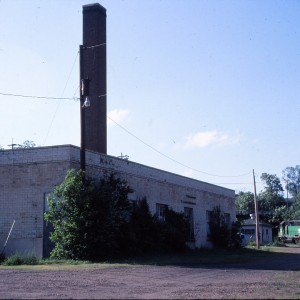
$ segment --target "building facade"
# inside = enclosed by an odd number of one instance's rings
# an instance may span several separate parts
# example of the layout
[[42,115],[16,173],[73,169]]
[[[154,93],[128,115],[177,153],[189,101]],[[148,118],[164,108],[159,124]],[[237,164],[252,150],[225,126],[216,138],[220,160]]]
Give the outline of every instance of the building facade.
[[[57,185],[63,181],[68,170],[73,168],[80,169],[80,148],[70,145],[8,150],[0,151],[0,247],[4,246],[6,240],[13,223],[14,225],[5,248],[5,253],[9,255],[17,251],[21,253],[34,253],[39,257],[48,257],[51,246],[49,242],[49,225],[44,220],[44,212],[48,209],[47,198]],[[235,194],[233,190],[228,189],[161,170],[143,165],[132,161],[90,151],[86,151],[86,172],[88,177],[97,178],[112,173],[125,180],[134,191],[129,196],[129,200],[134,201],[146,197],[151,212],[163,219],[164,210],[166,206],[178,212],[184,212],[189,219],[191,224],[192,233],[190,245],[194,247],[210,247],[211,245],[208,239],[209,228],[208,223],[208,215],[217,204],[225,214],[229,227],[236,217],[235,205]]]
[[[246,246],[248,244],[251,242],[256,242],[256,220],[253,218],[252,218],[245,220],[242,224],[241,228],[241,232],[243,235],[242,245]],[[272,243],[273,238],[272,235],[272,227],[270,224],[260,221],[259,222],[258,226],[259,230],[259,243],[262,244],[267,244]]]
[[[63,181],[68,170],[73,168],[77,169],[81,168],[86,170],[87,176],[97,178],[106,173],[113,173],[125,180],[134,191],[130,196],[129,200],[134,201],[146,197],[152,213],[163,219],[166,206],[178,212],[184,212],[190,222],[191,230],[190,245],[194,247],[207,247],[211,246],[207,236],[209,228],[208,224],[210,213],[216,205],[220,207],[229,226],[235,219],[235,194],[232,190],[157,169],[127,160],[107,155],[106,92],[106,9],[97,3],[83,6],[83,43],[80,47],[80,84],[81,148],[70,145],[7,150],[0,151],[0,247],[8,241],[5,248],[6,253],[10,254],[17,251],[24,253],[34,253],[39,257],[48,256],[51,248],[49,237],[50,225],[44,221],[44,213],[48,209],[47,198],[57,185]],[[90,105],[83,105],[86,96],[90,97]],[[82,166],[79,162],[87,162]]]

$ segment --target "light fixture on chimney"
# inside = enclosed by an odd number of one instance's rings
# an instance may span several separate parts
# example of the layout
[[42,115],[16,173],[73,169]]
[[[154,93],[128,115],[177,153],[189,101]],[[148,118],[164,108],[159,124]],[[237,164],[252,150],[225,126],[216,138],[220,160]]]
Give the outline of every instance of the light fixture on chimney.
[[86,98],[85,99],[84,103],[83,103],[82,107],[90,107],[89,89],[89,87],[90,79],[88,78],[84,78],[86,79],[81,79],[81,93],[82,97]]
[[89,96],[86,96],[83,106],[84,107],[90,107],[90,100]]

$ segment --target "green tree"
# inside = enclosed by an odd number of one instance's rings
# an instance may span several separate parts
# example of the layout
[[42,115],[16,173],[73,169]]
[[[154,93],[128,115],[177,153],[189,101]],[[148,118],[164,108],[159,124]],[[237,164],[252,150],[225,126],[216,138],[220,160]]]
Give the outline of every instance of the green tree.
[[166,252],[178,252],[187,250],[186,242],[188,241],[189,237],[190,228],[190,224],[186,218],[185,219],[184,213],[177,212],[167,207],[165,211],[165,217],[164,221],[156,219],[157,224],[158,228],[158,239],[157,241],[161,251]]
[[123,230],[120,238],[124,255],[134,256],[144,254],[156,252],[159,248],[157,244],[159,233],[155,218],[151,213],[146,199],[145,197],[138,200],[132,205],[131,210],[130,222],[123,226]]
[[235,201],[236,209],[238,215],[245,215],[249,216],[250,214],[255,212],[254,201],[254,194],[250,192],[239,192],[239,193],[236,197]]
[[61,259],[85,259],[94,260],[162,252],[179,251],[185,249],[187,238],[186,230],[189,225],[183,214],[174,212],[170,209],[166,211],[166,220],[162,223],[150,213],[146,198],[138,201],[133,205],[128,201],[128,194],[133,191],[126,182],[116,177],[112,174],[98,180],[83,179],[85,174],[81,171],[69,170],[63,183],[55,188],[53,197],[49,200],[49,211],[45,215],[45,219],[52,224],[54,229],[50,237],[55,246],[50,256]]
[[19,144],[17,148],[31,148],[36,147],[36,145],[33,141],[27,140],[25,140],[20,146]]
[[278,228],[278,225],[284,220],[288,220],[292,218],[292,211],[291,209],[287,209],[287,207],[282,205],[283,206],[277,207],[274,209],[272,217],[270,221],[271,224],[274,224],[274,227],[277,228]]
[[69,170],[64,181],[64,182],[55,188],[53,197],[49,198],[49,211],[45,215],[45,219],[53,225],[54,230],[51,234],[50,239],[55,243],[55,247],[51,253],[51,257],[71,259],[76,259],[85,258],[86,254],[86,237],[85,233],[82,229],[86,227],[84,216],[86,215],[87,209],[90,205],[89,201],[84,201],[88,199],[88,188],[84,185],[82,172],[77,172],[74,170]]
[[220,206],[215,206],[212,211],[210,215],[209,224],[210,233],[209,234],[209,238],[213,244],[215,248],[227,248],[230,240],[230,234],[229,229],[225,221],[224,215],[221,211]]
[[258,207],[260,218],[264,221],[273,225],[273,226],[277,226],[281,222],[286,209],[285,202],[282,192],[283,192],[283,189],[279,179],[276,175],[267,174],[262,172],[261,179],[264,183],[264,191],[260,192],[258,196]]
[[230,247],[239,248],[241,247],[242,242],[241,235],[240,235],[242,223],[240,221],[236,221],[232,223],[230,234],[230,244],[229,242]]
[[292,220],[292,219],[296,220],[300,220],[300,194],[298,194],[298,195],[294,197],[294,201],[292,205],[288,211],[289,211],[289,215],[287,216],[286,216],[285,220]]
[[276,175],[272,175],[267,173],[262,173],[261,178],[260,176],[261,180],[265,183],[264,189],[265,187],[265,191],[271,194],[275,194],[279,195],[282,191],[283,193],[283,188],[281,184],[280,180]]
[[[31,148],[36,147],[36,145],[33,141],[27,140],[26,140],[21,144],[13,144],[12,148],[13,147],[15,149],[27,148]],[[0,150],[4,150],[5,149],[4,147],[0,145]]]
[[300,194],[300,165],[296,165],[295,167],[288,167],[283,170],[283,176],[285,179],[287,183],[285,187],[293,197],[295,197]]
[[124,239],[126,239],[125,246],[123,248],[127,254],[135,255],[151,253],[160,253],[181,252],[187,249],[186,242],[187,242],[190,225],[187,219],[185,218],[184,213],[176,212],[167,207],[165,211],[165,216],[164,220],[160,220],[151,214],[146,198],[144,197],[143,199],[139,200],[133,205],[132,212],[129,224],[130,227],[129,234],[123,234]]
[[63,183],[54,189],[54,197],[50,199],[49,204],[50,210],[45,215],[45,219],[53,225],[54,229],[50,238],[55,244],[51,257],[70,259],[95,259],[117,255],[120,251],[120,244],[118,238],[123,225],[128,221],[130,210],[129,211],[128,193],[132,192],[127,184],[113,175],[103,178],[98,182],[92,181],[88,179],[84,180],[84,175],[82,171],[69,170]]

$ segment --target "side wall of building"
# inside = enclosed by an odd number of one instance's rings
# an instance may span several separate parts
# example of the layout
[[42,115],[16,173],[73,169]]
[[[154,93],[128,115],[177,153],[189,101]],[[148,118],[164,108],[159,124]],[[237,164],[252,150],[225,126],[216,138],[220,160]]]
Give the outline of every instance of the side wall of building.
[[[5,250],[8,255],[16,251],[35,254],[40,257],[47,254],[46,244],[47,226],[43,219],[45,208],[45,198],[54,188],[58,184],[62,182],[69,168],[79,168],[79,148],[69,145],[49,147],[0,151],[0,248],[4,244],[12,224],[15,219],[15,224]],[[207,247],[211,246],[207,238],[208,227],[207,218],[207,211],[211,211],[215,205],[219,205],[222,211],[229,216],[228,222],[230,223],[235,220],[235,212],[234,191],[207,183],[146,166],[126,160],[106,155],[87,151],[86,156],[86,168],[88,176],[96,178],[110,173],[114,173],[127,181],[134,191],[129,197],[133,201],[146,197],[152,214],[159,213],[159,207],[165,205],[177,212],[187,212],[192,215],[194,238],[193,244],[197,247]]]
[[193,229],[195,238],[194,243],[194,247],[210,247],[211,245],[207,238],[208,230],[208,225],[207,212],[212,211],[215,206],[220,206],[222,212],[226,213],[229,218],[228,225],[235,221],[236,214],[235,207],[235,194],[233,190],[228,189],[197,180],[193,179],[150,167],[123,159],[91,152],[88,152],[86,157],[87,167],[87,174],[92,177],[98,177],[104,174],[113,172],[127,181],[130,186],[134,189],[134,193],[129,196],[132,201],[146,197],[152,214],[158,213],[158,205],[165,205],[177,212],[192,212]]
[[0,247],[0,251],[2,251],[14,219],[15,223],[5,249],[5,253],[8,255],[17,251],[23,253],[35,253],[38,257],[42,257],[43,251],[44,224],[43,219],[45,200],[46,195],[54,189],[55,185],[59,184],[64,178],[68,169],[71,167],[69,147],[43,147],[45,148],[21,149],[0,151]]
[[[273,239],[272,232],[272,226],[269,224],[263,224],[263,226],[260,222],[259,227],[259,242],[262,244],[267,244],[272,243]],[[244,235],[244,238],[243,245],[247,245],[250,242],[256,242],[256,225],[246,224],[248,225],[242,225],[241,229],[241,233],[245,234]]]

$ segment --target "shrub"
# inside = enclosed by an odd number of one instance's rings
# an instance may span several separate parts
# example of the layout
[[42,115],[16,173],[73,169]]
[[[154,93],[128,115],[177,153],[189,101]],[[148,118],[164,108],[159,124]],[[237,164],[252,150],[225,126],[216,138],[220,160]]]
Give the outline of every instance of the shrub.
[[155,252],[158,248],[157,242],[158,240],[158,228],[154,218],[151,213],[147,201],[145,197],[132,204],[130,214],[130,218],[129,222],[123,225],[119,238],[120,246],[123,255],[133,256],[151,253]]
[[256,242],[252,240],[249,240],[248,244],[246,245],[250,247],[255,247],[256,246]]
[[228,228],[225,222],[224,216],[220,209],[220,206],[215,206],[212,211],[210,216],[209,225],[210,230],[209,237],[214,247],[219,248],[227,248],[229,243],[230,235],[229,229]]
[[276,237],[272,243],[271,242],[271,246],[276,247],[286,247],[285,243],[281,240]]
[[230,240],[229,243],[229,247],[235,248],[239,248],[242,247],[242,236],[240,232],[241,227],[241,223],[238,221],[232,223],[231,232]]
[[157,242],[161,250],[165,252],[181,252],[187,250],[186,242],[187,242],[189,237],[190,225],[188,221],[184,216],[184,213],[175,212],[172,209],[166,208],[165,213],[165,221],[157,221],[158,231],[158,240]]
[[8,257],[4,260],[3,264],[7,266],[20,265],[35,265],[39,263],[39,261],[35,255],[36,254],[21,255],[20,253],[16,253]]
[[[129,218],[130,210],[130,205],[128,199],[128,194],[131,190],[125,181],[115,177],[113,174],[101,179],[98,181],[93,181],[89,179],[84,179],[84,173],[81,171],[70,170],[67,175],[63,183],[56,188],[54,192],[54,198],[50,199],[49,204],[50,210],[45,215],[45,219],[53,225],[54,230],[51,234],[50,239],[56,244],[51,253],[51,258],[80,260],[85,259],[92,260],[117,256],[121,252],[119,238]],[[59,200],[55,202],[55,198]]]
[[187,239],[188,223],[185,219],[183,213],[177,213],[171,210],[166,211],[165,222],[160,222],[150,213],[146,198],[142,199],[131,205],[128,199],[128,195],[132,190],[127,183],[111,174],[97,181],[84,178],[84,173],[80,171],[70,170],[62,184],[56,187],[53,198],[49,202],[49,211],[45,215],[45,219],[52,224],[54,229],[50,237],[55,246],[51,253],[51,258],[81,260],[99,260],[162,252],[184,250]]
[[4,253],[0,253],[0,264],[4,262],[5,258],[5,254]]

